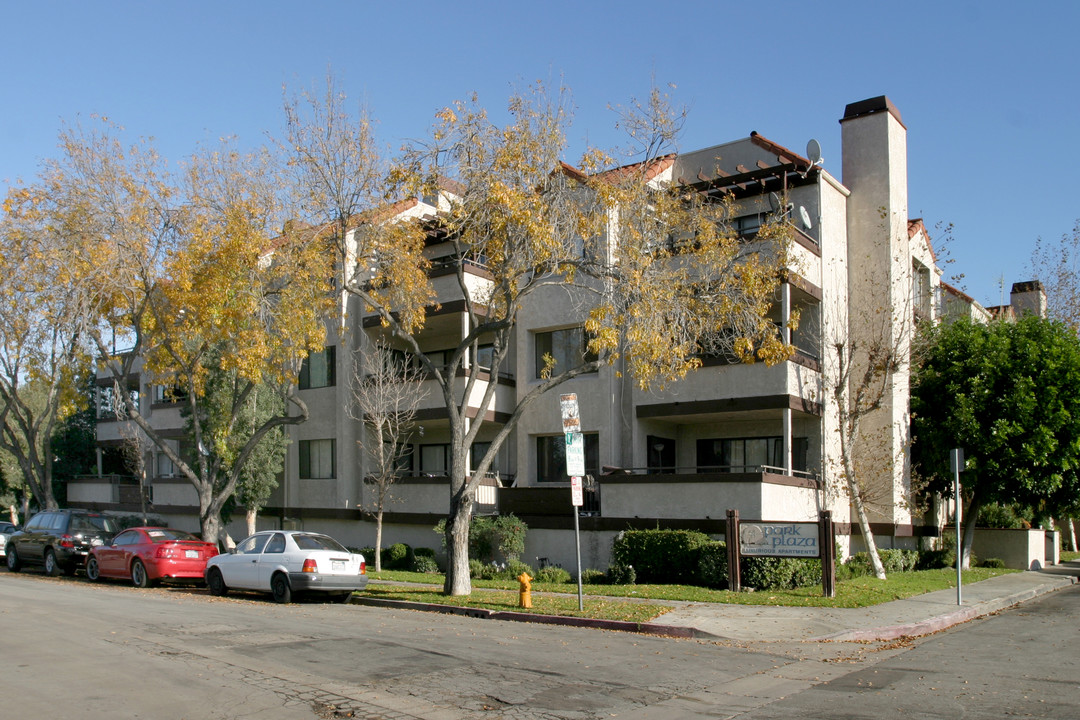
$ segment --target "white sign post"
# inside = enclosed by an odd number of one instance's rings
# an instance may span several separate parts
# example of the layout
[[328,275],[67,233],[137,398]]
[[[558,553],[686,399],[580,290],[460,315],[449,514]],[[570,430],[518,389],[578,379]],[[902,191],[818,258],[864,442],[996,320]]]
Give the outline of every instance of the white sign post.
[[956,529],[956,562],[957,584],[957,606],[962,604],[962,558],[961,511],[962,503],[960,493],[959,474],[962,470],[965,463],[963,449],[957,448],[950,451],[950,459],[951,469],[954,475],[954,495],[956,507],[955,513]]
[[577,397],[575,393],[560,394],[560,405],[563,429],[566,442],[565,451],[567,475],[571,477],[572,505],[574,522],[577,563],[577,575],[579,611],[583,611],[583,591],[581,573],[581,561],[579,515],[579,507],[583,506],[582,478],[585,474],[584,440],[581,430]]

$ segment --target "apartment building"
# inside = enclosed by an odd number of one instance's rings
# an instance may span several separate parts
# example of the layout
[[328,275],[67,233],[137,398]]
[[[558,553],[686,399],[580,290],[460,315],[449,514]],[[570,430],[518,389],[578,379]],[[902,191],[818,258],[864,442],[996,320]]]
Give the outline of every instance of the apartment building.
[[[847,105],[842,118],[842,176],[834,177],[810,145],[805,156],[758,134],[670,158],[656,166],[656,182],[680,183],[705,194],[734,197],[737,229],[751,242],[766,217],[783,216],[791,227],[790,260],[774,304],[773,319],[797,352],[773,367],[706,358],[702,368],[660,390],[644,391],[617,364],[574,378],[528,406],[477,493],[474,513],[515,513],[530,526],[524,560],[574,565],[574,515],[565,463],[559,394],[577,394],[587,470],[585,504],[579,516],[584,566],[606,568],[612,537],[628,528],[692,528],[722,535],[727,511],[736,508],[744,519],[815,521],[822,510],[832,510],[845,549],[858,550],[861,543],[844,493],[836,389],[842,378],[840,360],[862,344],[881,338],[907,359],[916,322],[988,312],[971,299],[943,282],[924,222],[908,217],[906,129],[898,109],[884,96]],[[347,409],[357,355],[377,339],[395,340],[355,299],[344,298],[342,318],[324,351],[307,359],[298,384],[312,418],[293,429],[284,475],[259,520],[263,526],[320,529],[355,547],[374,544],[372,488],[365,484],[364,427]],[[541,382],[545,354],[571,363],[585,354],[584,308],[562,292],[539,293],[520,313],[509,358],[498,373],[489,373],[485,346],[464,361],[477,377],[466,416],[484,421],[469,458],[471,469],[524,397]],[[384,541],[439,548],[433,527],[449,509],[449,423],[442,397],[432,388],[420,405],[407,454],[385,510]],[[909,511],[908,414],[909,368],[904,361],[888,381],[882,409],[866,419],[857,462],[880,488],[871,523],[880,546],[912,547],[924,533],[923,523]],[[481,262],[460,261],[434,221],[426,249],[440,309],[429,314],[419,342],[437,365],[440,352],[457,347],[468,327],[459,268],[469,288],[481,290],[492,277]],[[197,530],[196,494],[151,452],[153,510],[178,526]],[[68,489],[72,505],[131,510],[130,482],[103,469],[99,478],[87,478]],[[183,433],[169,395],[149,385],[141,390],[153,421]],[[438,219],[440,199],[414,200],[398,209],[411,217]],[[122,441],[122,423],[104,417],[97,434],[104,453]],[[492,403],[482,408],[479,400],[490,383],[496,385]]]

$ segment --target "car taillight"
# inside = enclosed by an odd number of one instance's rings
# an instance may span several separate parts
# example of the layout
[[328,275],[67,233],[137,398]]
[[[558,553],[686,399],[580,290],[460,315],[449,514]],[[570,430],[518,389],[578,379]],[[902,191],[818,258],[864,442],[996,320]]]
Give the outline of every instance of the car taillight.
[[363,575],[366,574],[366,561],[361,561],[359,574]]
[[171,556],[170,549],[166,547],[159,546],[156,550],[155,557],[158,558],[167,558]]
[[66,535],[61,536],[60,542],[60,546],[64,548],[74,548],[74,537],[68,534],[64,534]]
[[302,569],[302,572],[307,573],[314,573],[318,572],[317,564],[314,559],[309,558],[304,561]]

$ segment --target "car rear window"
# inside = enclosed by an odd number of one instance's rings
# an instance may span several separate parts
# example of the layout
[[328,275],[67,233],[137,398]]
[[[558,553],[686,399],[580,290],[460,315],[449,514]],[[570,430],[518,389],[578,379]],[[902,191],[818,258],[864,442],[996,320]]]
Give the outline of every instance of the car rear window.
[[298,548],[304,550],[328,550],[348,553],[349,551],[336,541],[327,536],[322,535],[294,534],[293,539]]
[[105,516],[88,516],[76,515],[71,518],[69,532],[96,532],[117,533],[119,529],[116,524],[112,519]]
[[148,535],[153,543],[162,543],[172,541],[199,541],[199,538],[188,532],[178,530],[163,528],[154,528],[146,531]]

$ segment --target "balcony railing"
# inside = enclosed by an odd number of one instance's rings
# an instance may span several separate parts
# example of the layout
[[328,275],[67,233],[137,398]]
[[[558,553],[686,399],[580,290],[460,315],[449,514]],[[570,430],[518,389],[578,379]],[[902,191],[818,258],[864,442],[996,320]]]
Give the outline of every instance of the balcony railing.
[[621,468],[622,467],[604,466],[601,477],[627,475],[661,475],[734,474],[760,474],[764,473],[809,479],[815,481],[819,479],[818,471],[794,469],[789,473],[785,468],[762,464],[751,465],[707,465],[685,466],[660,466]]

